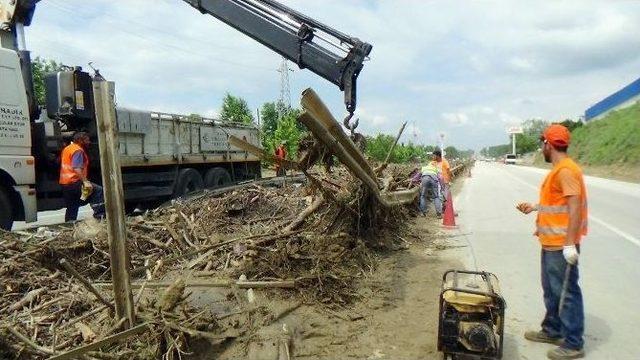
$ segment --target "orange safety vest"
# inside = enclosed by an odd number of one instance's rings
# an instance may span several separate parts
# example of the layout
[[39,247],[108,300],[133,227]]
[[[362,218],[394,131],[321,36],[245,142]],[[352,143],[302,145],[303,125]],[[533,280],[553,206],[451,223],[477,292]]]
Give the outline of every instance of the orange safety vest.
[[436,162],[441,175],[443,178],[444,183],[447,184],[451,181],[450,174],[450,166],[448,162],[444,157],[440,162]]
[[282,147],[278,147],[275,152],[276,158],[281,159],[287,158],[286,157],[286,150]]
[[74,170],[72,166],[72,161],[73,155],[76,151],[81,150],[84,160],[82,172],[86,179],[88,175],[89,159],[86,153],[82,147],[72,142],[64,148],[61,154],[61,166],[60,171],[59,184],[64,185],[71,184],[81,180],[77,173]]
[[582,207],[581,218],[581,230],[575,243],[579,244],[582,236],[587,235],[588,225],[588,213],[586,189],[581,169],[571,158],[565,158],[555,165],[543,182],[540,192],[540,198],[536,223],[537,227],[537,235],[542,246],[549,247],[563,247],[567,234],[569,223],[569,212],[567,199],[563,196],[563,192],[557,179],[558,172],[563,169],[568,169],[579,177],[581,186],[580,201]]

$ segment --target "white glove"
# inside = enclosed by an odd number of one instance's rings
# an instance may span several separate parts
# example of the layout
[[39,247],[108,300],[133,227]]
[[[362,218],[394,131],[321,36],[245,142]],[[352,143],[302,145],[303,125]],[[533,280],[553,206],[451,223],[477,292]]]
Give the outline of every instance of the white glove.
[[579,254],[575,246],[576,245],[570,245],[566,246],[563,246],[563,255],[568,264],[573,265],[574,265],[578,262]]

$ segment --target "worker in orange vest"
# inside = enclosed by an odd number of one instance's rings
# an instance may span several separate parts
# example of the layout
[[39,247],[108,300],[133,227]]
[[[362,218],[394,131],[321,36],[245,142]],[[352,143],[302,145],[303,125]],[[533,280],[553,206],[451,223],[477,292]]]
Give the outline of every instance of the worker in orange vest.
[[548,352],[549,359],[576,359],[584,356],[584,316],[582,292],[578,283],[578,262],[581,238],[587,234],[587,224],[588,214],[586,189],[581,169],[567,154],[567,149],[570,143],[570,134],[568,129],[561,125],[555,124],[548,127],[540,138],[542,150],[546,162],[550,162],[554,165],[541,186],[539,203],[535,205],[528,203],[517,204],[517,209],[526,214],[537,211],[536,230],[535,234],[541,243],[541,277],[546,314],[539,331],[526,331],[525,338],[531,341],[558,344],[558,347]]
[[285,141],[282,141],[279,145],[275,150],[275,154],[276,162],[275,166],[276,172],[276,176],[284,176],[286,175],[286,171],[282,165],[282,160],[285,160],[287,156],[287,152],[285,146]]
[[452,177],[450,166],[448,162],[443,156],[441,149],[435,149],[432,154],[439,170],[440,188],[440,196],[442,207],[441,213],[443,213],[446,206],[446,199],[448,199],[448,195],[450,190],[450,184]]
[[103,194],[102,187],[89,181],[88,177],[89,159],[86,150],[91,143],[88,134],[84,132],[76,132],[73,137],[73,141],[62,150],[59,183],[62,187],[62,192],[66,208],[65,217],[66,222],[76,220],[79,207],[90,203],[94,213],[94,217],[100,219],[104,217],[105,213]]

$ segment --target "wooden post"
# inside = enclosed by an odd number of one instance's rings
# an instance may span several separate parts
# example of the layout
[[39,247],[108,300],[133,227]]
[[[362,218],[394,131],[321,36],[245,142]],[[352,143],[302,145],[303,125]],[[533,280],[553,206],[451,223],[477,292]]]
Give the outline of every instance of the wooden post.
[[114,83],[101,80],[93,80],[93,87],[100,155],[100,159],[103,185],[109,246],[111,271],[114,291],[115,313],[115,319],[126,318],[125,327],[129,328],[135,325],[134,306],[129,272],[130,262],[128,251],[126,245],[126,230],[123,189],[120,162],[114,98]]
[[378,168],[374,169],[374,173],[378,176],[385,170],[388,165],[391,156],[393,151],[397,144],[404,130],[407,123],[406,120],[402,125],[392,145],[388,151],[387,155],[383,163]]

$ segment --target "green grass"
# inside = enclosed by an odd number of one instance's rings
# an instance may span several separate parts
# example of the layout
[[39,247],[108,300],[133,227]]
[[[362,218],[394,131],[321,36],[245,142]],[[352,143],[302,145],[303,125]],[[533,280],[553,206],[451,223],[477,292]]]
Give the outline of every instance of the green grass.
[[598,166],[623,165],[640,166],[640,102],[632,106],[624,109],[612,112],[604,118],[590,122],[572,132],[571,144],[569,148],[569,154],[581,164]]

